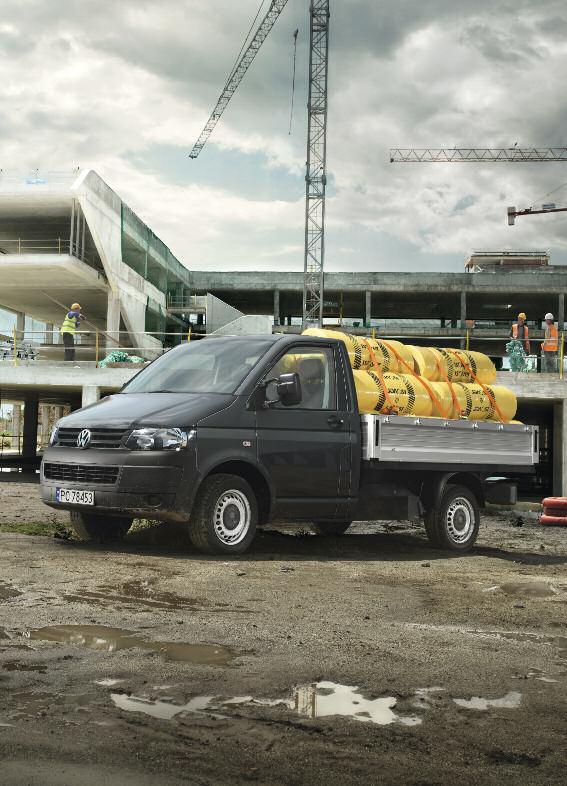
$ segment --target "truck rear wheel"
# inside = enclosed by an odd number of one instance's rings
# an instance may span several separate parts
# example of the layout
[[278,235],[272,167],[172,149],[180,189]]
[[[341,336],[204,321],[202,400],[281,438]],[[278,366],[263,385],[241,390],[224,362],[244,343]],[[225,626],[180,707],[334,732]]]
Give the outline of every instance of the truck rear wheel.
[[429,541],[435,546],[447,550],[463,553],[472,549],[478,535],[480,520],[480,514],[478,502],[473,493],[467,487],[456,485],[448,485],[444,491],[437,505],[426,513],[425,520],[425,527]]
[[206,478],[201,485],[194,506],[189,525],[189,537],[194,546],[201,552],[211,554],[241,554],[247,550],[254,537],[258,520],[258,505],[256,497],[249,483],[241,477],[228,474],[217,474]]
[[127,533],[132,523],[133,519],[128,517],[115,517],[78,511],[70,511],[70,517],[71,525],[79,538],[86,541],[93,540],[101,542],[106,542],[114,540],[122,540]]
[[351,521],[343,522],[336,522],[330,521],[328,522],[313,522],[311,526],[315,534],[322,536],[339,536],[345,533],[352,523]]

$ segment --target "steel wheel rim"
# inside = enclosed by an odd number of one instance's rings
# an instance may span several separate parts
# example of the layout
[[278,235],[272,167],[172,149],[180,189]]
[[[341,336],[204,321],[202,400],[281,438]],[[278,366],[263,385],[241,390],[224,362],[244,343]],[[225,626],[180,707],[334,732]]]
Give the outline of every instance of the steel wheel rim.
[[240,490],[232,489],[222,493],[215,506],[213,520],[215,533],[220,542],[226,545],[237,545],[245,538],[249,531],[251,520],[251,509],[247,497]]
[[458,497],[452,501],[447,510],[446,522],[447,526],[447,532],[452,541],[458,544],[464,543],[470,538],[474,531],[475,523],[475,511],[469,500],[463,497]]

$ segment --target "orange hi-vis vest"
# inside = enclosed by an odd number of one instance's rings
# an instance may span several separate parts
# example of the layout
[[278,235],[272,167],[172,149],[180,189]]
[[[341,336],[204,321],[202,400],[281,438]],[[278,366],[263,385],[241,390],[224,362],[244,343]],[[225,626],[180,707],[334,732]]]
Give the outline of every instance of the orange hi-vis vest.
[[513,323],[511,332],[513,340],[514,339],[528,340],[529,334],[527,325],[525,323],[521,326],[523,335],[519,336],[520,329],[519,331],[520,325],[517,323]]
[[541,346],[542,350],[550,352],[557,352],[558,348],[558,327],[554,324],[546,325],[545,335],[545,339]]

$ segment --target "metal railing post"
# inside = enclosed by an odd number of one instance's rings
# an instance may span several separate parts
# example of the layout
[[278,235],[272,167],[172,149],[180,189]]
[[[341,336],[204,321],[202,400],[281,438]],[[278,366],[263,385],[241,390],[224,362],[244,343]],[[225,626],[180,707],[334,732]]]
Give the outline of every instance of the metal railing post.
[[97,366],[98,366],[99,358],[99,331],[97,327],[95,335],[95,357]]
[[13,329],[13,352],[14,356],[13,361],[15,366],[17,366],[17,335],[16,326],[14,326]]
[[562,330],[561,336],[560,359],[559,376],[562,381],[564,374],[564,348],[565,334]]
[[61,255],[61,239],[59,236],[58,241],[58,254]]
[[470,332],[468,329],[466,332],[466,351],[469,351],[470,345]]
[[21,254],[21,238],[18,238],[18,254]]
[[187,341],[190,342],[191,340],[191,327],[190,325],[187,336]]

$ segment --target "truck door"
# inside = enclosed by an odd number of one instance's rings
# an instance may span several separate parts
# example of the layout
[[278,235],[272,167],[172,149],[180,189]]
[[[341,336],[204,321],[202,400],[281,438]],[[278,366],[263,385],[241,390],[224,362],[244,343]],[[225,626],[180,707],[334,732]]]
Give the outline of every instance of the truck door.
[[[336,358],[332,347],[308,346],[302,345],[289,349],[268,372],[265,378],[270,379],[294,371],[299,374],[302,390],[302,399],[298,406],[286,407],[279,403],[257,412],[257,440],[258,458],[270,474],[275,487],[276,503],[276,515],[296,517],[309,520],[340,517],[341,509],[349,495],[351,451],[350,421],[342,376],[338,381]],[[276,398],[272,386],[268,385],[267,394],[269,399]]]

